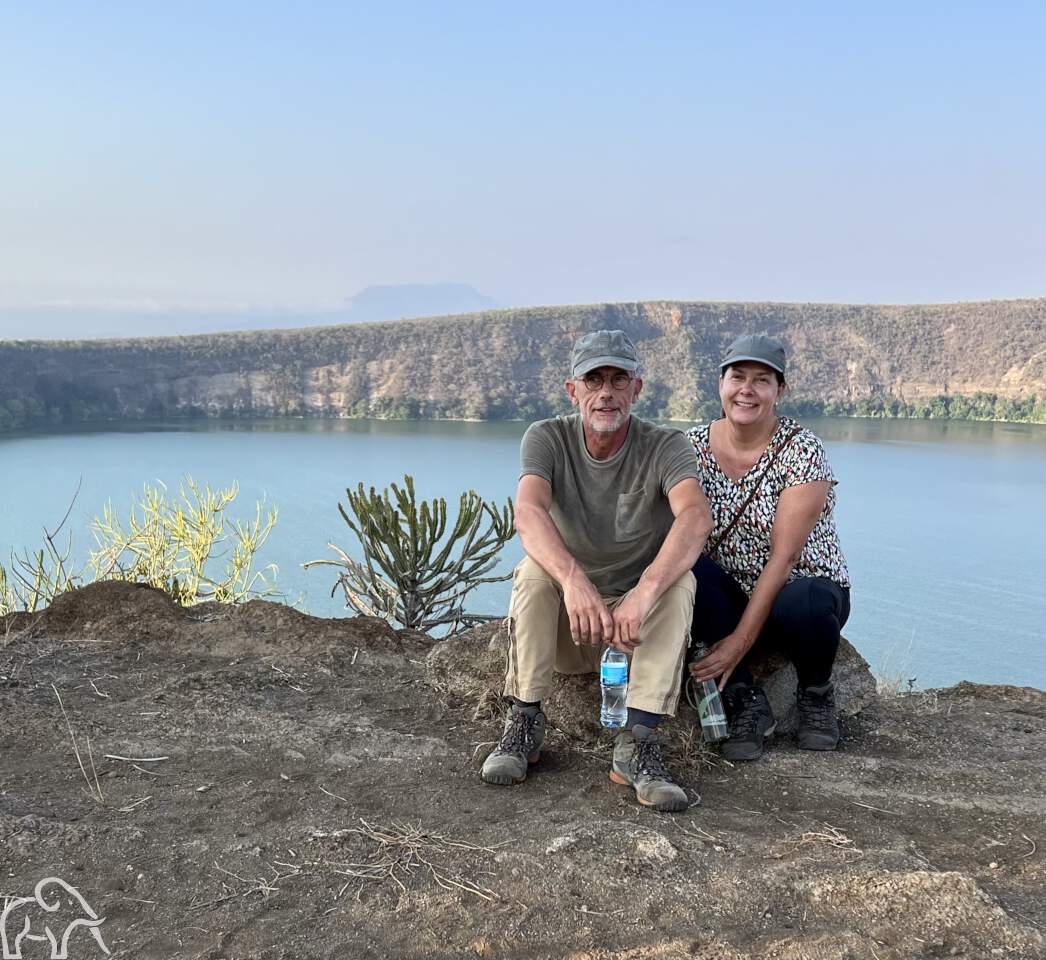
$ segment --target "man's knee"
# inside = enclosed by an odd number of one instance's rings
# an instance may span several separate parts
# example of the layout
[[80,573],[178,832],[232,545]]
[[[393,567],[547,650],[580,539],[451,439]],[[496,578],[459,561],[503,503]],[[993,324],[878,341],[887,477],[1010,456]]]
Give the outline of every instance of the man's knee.
[[515,616],[533,606],[535,602],[540,606],[554,606],[558,609],[562,596],[559,584],[539,565],[528,556],[524,556],[514,569],[510,608],[511,614]]
[[513,582],[521,580],[542,580],[556,585],[556,582],[549,573],[528,555],[525,554],[515,567],[513,573]]
[[695,601],[696,585],[695,577],[691,571],[686,571],[665,591],[654,605],[647,617],[650,619],[656,616],[660,619],[667,617],[673,620],[678,619],[689,629]]

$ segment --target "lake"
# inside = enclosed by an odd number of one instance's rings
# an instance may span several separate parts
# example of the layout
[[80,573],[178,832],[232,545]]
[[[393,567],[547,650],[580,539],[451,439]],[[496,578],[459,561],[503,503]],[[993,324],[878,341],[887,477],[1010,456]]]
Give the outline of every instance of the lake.
[[[803,421],[824,439],[839,483],[837,521],[853,580],[853,612],[845,632],[881,676],[914,680],[917,688],[949,685],[964,679],[1046,687],[1046,427],[1031,425],[809,418]],[[57,433],[0,437],[0,557],[6,565],[12,551],[40,544],[43,526],[54,528],[65,514],[79,482],[82,486],[66,525],[81,559],[92,544],[89,522],[109,500],[121,517],[144,484],[161,481],[174,491],[185,474],[216,487],[238,481],[241,491],[231,515],[247,518],[260,498],[279,507],[279,523],[259,560],[279,563],[279,587],[308,612],[323,616],[346,616],[341,600],[330,598],[333,569],[301,570],[302,562],[334,556],[326,545],[331,540],[358,557],[353,537],[336,510],[348,486],[384,486],[412,473],[421,496],[446,496],[453,507],[465,488],[500,501],[514,493],[523,423],[280,420],[114,425]],[[471,609],[488,614],[506,611],[509,585],[500,582],[477,592]],[[516,540],[503,551],[502,568],[508,571],[522,553]]]

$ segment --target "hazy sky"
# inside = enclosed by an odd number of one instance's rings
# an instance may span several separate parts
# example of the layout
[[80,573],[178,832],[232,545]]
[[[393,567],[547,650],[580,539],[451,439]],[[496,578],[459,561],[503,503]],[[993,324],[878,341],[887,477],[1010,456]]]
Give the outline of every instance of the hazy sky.
[[676,3],[445,4],[251,3],[5,3],[0,13],[0,306],[63,302],[88,305],[154,303],[161,306],[330,305],[371,284],[466,282],[506,305],[657,298],[915,302],[1043,295],[1046,258],[1046,131],[1043,3],[1035,2]]

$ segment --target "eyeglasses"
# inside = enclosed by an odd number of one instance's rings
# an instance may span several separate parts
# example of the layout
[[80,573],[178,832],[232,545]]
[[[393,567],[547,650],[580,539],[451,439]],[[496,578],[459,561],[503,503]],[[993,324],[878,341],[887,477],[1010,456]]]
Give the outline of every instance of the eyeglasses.
[[597,372],[591,372],[581,378],[587,389],[591,391],[596,391],[601,389],[607,381],[614,390],[624,390],[632,383],[634,378],[629,374],[624,372],[620,372],[612,374],[608,378]]

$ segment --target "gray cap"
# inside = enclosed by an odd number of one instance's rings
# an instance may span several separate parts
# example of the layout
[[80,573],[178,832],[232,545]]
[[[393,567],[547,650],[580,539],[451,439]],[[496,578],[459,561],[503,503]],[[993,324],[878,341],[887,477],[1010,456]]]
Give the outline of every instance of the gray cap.
[[626,334],[620,330],[600,330],[580,337],[574,345],[571,358],[571,378],[579,378],[591,371],[602,366],[616,367],[633,374],[638,368],[639,362],[635,346]]
[[732,364],[748,361],[759,362],[777,371],[784,377],[786,364],[784,348],[782,344],[768,336],[756,334],[749,334],[738,337],[729,347],[720,365],[720,370]]

